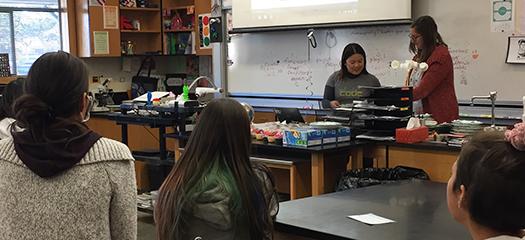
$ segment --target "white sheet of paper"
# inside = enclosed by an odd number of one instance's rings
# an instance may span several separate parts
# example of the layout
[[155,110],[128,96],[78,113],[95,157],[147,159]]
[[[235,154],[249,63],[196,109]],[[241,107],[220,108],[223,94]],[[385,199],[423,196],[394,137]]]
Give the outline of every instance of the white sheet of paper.
[[347,217],[350,218],[366,224],[375,225],[381,224],[394,223],[395,221],[385,218],[379,216],[371,213],[367,213],[369,214],[355,215],[351,215]]
[[[151,92],[152,96],[152,100],[156,98],[161,98],[169,95],[169,92],[157,91],[153,91],[155,92]],[[147,102],[147,93],[146,93],[132,100],[135,102]]]

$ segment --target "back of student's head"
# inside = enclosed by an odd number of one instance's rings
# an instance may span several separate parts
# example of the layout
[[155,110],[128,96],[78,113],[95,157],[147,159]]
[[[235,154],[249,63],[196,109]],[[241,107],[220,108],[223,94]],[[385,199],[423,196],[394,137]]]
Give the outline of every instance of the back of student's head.
[[17,79],[7,84],[2,93],[2,97],[0,99],[0,120],[4,119],[5,118],[14,118],[13,108],[13,104],[18,97],[22,95],[23,91],[23,83],[24,79],[22,78],[17,78]]
[[459,191],[462,185],[465,187],[465,203],[471,219],[478,224],[491,229],[504,233],[514,233],[525,228],[525,206],[524,202],[525,196],[525,152],[517,150],[510,141],[507,141],[502,133],[494,132],[485,132],[477,135],[470,140],[468,144],[463,147],[457,162],[456,178],[453,187],[453,191]]
[[84,103],[84,95],[88,90],[88,74],[86,65],[78,58],[62,51],[50,52],[39,57],[33,64],[30,69],[24,84],[24,95],[19,98],[15,103],[15,117],[19,126],[32,132],[35,138],[39,138],[45,136],[44,132],[57,125],[69,124],[79,122],[80,113]]
[[[271,228],[271,224],[266,203],[262,193],[262,186],[253,172],[249,158],[251,145],[250,124],[247,113],[240,103],[232,99],[224,98],[211,101],[199,116],[196,126],[189,139],[184,152],[161,187],[157,204],[155,217],[158,239],[181,239],[184,229],[185,217],[183,213],[184,205],[188,203],[189,193],[204,177],[207,172],[216,165],[223,165],[226,171],[233,175],[232,182],[223,184],[232,184],[234,188],[239,193],[238,200],[233,195],[231,200],[234,204],[238,204],[243,213],[247,218],[251,239],[265,239],[265,233]],[[232,213],[233,218],[237,217],[236,213]]]

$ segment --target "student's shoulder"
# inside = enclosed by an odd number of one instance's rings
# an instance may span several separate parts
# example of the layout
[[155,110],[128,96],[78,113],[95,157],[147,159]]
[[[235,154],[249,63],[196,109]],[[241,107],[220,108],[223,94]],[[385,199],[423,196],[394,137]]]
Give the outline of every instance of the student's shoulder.
[[120,142],[107,138],[102,137],[93,145],[84,158],[79,164],[88,164],[98,162],[125,161],[135,161],[128,147],[124,144]]
[[431,55],[427,61],[428,65],[429,64],[436,62],[440,63],[451,62],[452,60],[448,47],[444,45],[438,45],[436,47]]
[[332,86],[332,88],[334,84],[339,77],[339,75],[340,71],[336,71],[332,73],[329,77],[327,81],[327,85]]

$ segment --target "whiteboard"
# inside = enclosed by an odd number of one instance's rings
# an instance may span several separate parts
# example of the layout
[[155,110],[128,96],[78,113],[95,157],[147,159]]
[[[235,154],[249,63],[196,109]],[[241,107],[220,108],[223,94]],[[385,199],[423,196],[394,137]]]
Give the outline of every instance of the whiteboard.
[[[316,30],[315,34],[318,44],[317,48],[310,48],[310,60],[308,56],[308,42],[305,31],[296,31],[242,34],[232,36],[232,40],[228,47],[228,56],[232,63],[228,68],[228,91],[235,95],[245,95],[303,97],[319,97],[323,95],[324,87],[329,76],[335,71],[339,71],[342,51],[349,42],[358,42],[364,47],[367,54],[367,70],[378,78],[383,85],[401,85],[405,76],[405,72],[398,70],[393,70],[388,67],[391,60],[403,60],[411,58],[408,48],[409,25],[396,26],[359,27],[346,29],[324,30]],[[399,46],[395,43],[404,43]]]
[[[336,46],[332,48],[327,47],[325,41],[325,30],[316,30],[319,47],[311,51],[311,60],[307,59],[307,43],[305,31],[300,31],[269,33],[253,33],[233,36],[228,52],[233,64],[228,69],[227,87],[230,93],[240,93],[308,96],[312,91],[315,96],[322,96],[325,82],[330,74],[337,69],[343,47],[349,42],[359,42],[368,54],[368,70],[379,78],[382,84],[395,85],[402,83],[403,74],[388,69],[388,62],[393,59],[406,59],[412,57],[408,50],[408,26],[400,26],[364,27],[340,29],[334,30],[338,41]],[[498,101],[520,101],[525,94],[525,64],[505,64],[509,33],[495,33],[490,30],[491,10],[490,1],[470,0],[413,0],[413,16],[432,15],[436,20],[440,31],[445,41],[449,46],[454,64],[456,94],[460,100],[469,100],[472,95],[487,95],[489,91],[498,91]],[[525,11],[525,1],[519,0],[517,13]],[[520,17],[516,20],[525,27],[525,19]],[[305,87],[311,84],[308,91]]]
[[411,0],[233,0],[233,24],[234,28],[248,28],[261,27],[284,26],[304,25],[372,21],[411,19]]

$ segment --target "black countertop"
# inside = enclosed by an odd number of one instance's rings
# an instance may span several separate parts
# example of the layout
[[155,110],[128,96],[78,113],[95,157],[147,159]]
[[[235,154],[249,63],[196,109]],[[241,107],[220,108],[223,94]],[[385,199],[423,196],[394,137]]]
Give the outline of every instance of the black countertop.
[[[448,212],[446,197],[446,185],[427,181],[415,180],[390,184],[373,186],[300,199],[280,203],[280,210],[277,216],[276,223],[276,230],[322,239],[401,239],[405,240],[418,239],[470,239],[467,230],[453,219]],[[395,223],[371,226],[348,218],[347,215],[366,214],[371,213],[394,220]]]
[[265,143],[261,141],[256,141],[252,141],[252,146],[256,148],[277,149],[284,149],[295,150],[309,152],[324,152],[346,150],[360,146],[369,145],[373,144],[373,142],[364,140],[355,140],[346,142],[320,145],[308,147],[286,146],[275,144],[269,143]]
[[375,144],[382,144],[388,146],[398,147],[411,148],[423,150],[429,150],[446,151],[450,151],[457,152],[461,151],[461,147],[455,146],[450,146],[446,144],[440,143],[423,142],[417,143],[407,143],[387,142],[384,142]]

